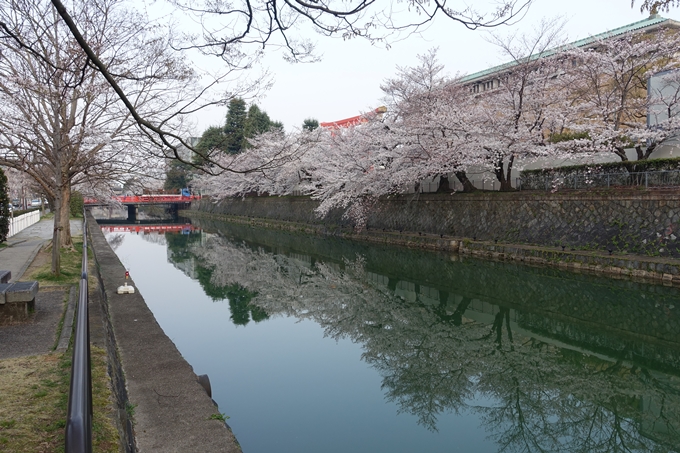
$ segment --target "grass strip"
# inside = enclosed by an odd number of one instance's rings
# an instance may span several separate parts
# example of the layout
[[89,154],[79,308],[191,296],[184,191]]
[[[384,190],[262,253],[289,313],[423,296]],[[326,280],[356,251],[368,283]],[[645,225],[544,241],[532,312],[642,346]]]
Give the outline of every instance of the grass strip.
[[[35,452],[40,453],[64,452],[64,432],[66,424],[67,404],[72,350],[63,354],[53,353],[41,355],[0,360],[0,451],[11,453]],[[93,450],[98,452],[115,453],[119,451],[119,437],[113,418],[114,409],[111,399],[110,382],[107,373],[106,350],[92,346],[93,404]]]

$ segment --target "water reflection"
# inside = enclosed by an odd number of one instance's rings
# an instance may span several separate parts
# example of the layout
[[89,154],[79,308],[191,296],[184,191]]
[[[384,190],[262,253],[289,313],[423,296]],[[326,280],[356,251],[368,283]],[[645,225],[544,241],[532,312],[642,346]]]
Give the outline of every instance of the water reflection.
[[202,227],[215,233],[167,235],[168,260],[198,282],[214,301],[228,300],[233,324],[258,323],[279,315],[317,322],[330,338],[347,338],[363,347],[362,359],[380,373],[385,398],[397,404],[399,411],[415,415],[421,425],[436,432],[441,414],[475,412],[500,451],[557,451],[590,452],[635,451],[675,451],[680,441],[680,327],[677,313],[680,306],[677,290],[621,280],[617,281],[508,264],[458,259],[452,256],[359,245],[341,241],[207,223]]

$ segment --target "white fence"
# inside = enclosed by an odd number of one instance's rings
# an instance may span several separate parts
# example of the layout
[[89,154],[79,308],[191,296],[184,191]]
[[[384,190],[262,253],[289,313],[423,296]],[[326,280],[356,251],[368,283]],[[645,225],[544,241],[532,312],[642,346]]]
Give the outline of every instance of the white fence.
[[40,220],[40,210],[35,210],[17,217],[13,217],[10,222],[9,231],[8,237],[11,237],[26,228],[36,223]]

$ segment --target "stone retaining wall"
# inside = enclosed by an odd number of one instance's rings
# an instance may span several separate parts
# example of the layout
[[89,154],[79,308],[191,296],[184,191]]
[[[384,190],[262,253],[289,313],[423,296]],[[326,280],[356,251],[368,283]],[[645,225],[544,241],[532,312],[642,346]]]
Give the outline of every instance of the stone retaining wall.
[[[427,194],[396,196],[381,200],[368,215],[367,226],[369,230],[406,231],[505,243],[563,246],[567,249],[608,251],[660,257],[680,257],[680,194],[676,191],[646,191],[634,189],[625,191],[579,191],[552,194],[543,192]],[[342,211],[334,211],[321,220],[313,213],[318,203],[306,197],[248,197],[243,199],[227,199],[215,204],[206,199],[194,204],[192,209],[235,216],[262,218],[295,222],[327,227],[352,227],[351,222],[342,218]]]
[[460,194],[447,195],[433,194],[394,197],[381,202],[368,217],[367,228],[358,233],[338,210],[321,220],[313,213],[317,203],[306,197],[256,197],[241,199],[228,199],[215,204],[206,199],[192,205],[192,211],[185,211],[186,215],[257,225],[263,227],[342,237],[370,242],[450,251],[489,259],[518,261],[530,265],[557,267],[574,271],[653,281],[680,286],[680,245],[675,233],[680,217],[680,199],[675,192],[630,192],[540,194],[528,192],[522,193]]

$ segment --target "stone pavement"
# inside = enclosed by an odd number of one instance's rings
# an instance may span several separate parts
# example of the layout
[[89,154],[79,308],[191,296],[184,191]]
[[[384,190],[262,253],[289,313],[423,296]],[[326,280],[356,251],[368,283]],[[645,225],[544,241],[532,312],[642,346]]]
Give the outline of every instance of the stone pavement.
[[[28,321],[12,325],[2,325],[0,329],[0,359],[47,353],[54,349],[58,327],[64,310],[64,301],[69,288],[57,287],[41,287],[36,296],[35,313]],[[43,246],[51,240],[53,228],[53,219],[43,219],[6,240],[8,247],[0,248],[0,270],[8,270],[12,273],[10,282],[19,281]],[[71,229],[72,235],[82,235],[82,220],[71,220]],[[70,299],[74,300],[75,292]]]
[[[20,280],[24,273],[39,251],[42,246],[52,239],[53,229],[53,219],[43,219],[8,239],[6,243],[8,247],[0,248],[0,270],[7,270],[11,271],[11,283]],[[82,235],[82,220],[70,220],[71,235],[75,236]]]

